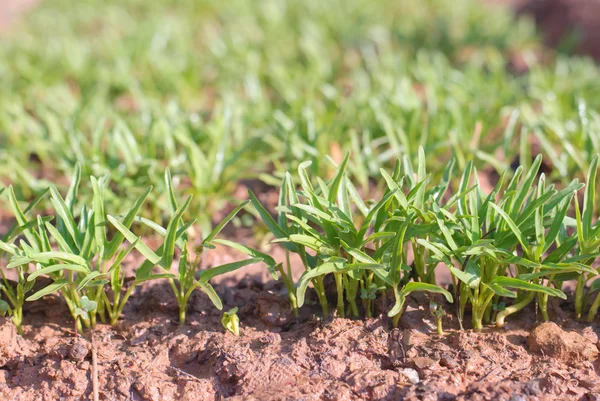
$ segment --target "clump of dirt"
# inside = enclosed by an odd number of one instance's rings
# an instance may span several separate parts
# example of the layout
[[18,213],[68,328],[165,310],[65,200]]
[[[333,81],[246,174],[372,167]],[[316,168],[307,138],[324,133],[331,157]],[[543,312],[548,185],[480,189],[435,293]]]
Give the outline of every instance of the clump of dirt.
[[[99,396],[100,400],[261,400],[559,400],[592,398],[600,393],[596,344],[599,327],[571,324],[569,334],[554,324],[542,324],[529,336],[530,322],[513,321],[511,330],[490,330],[479,333],[450,329],[442,336],[435,334],[435,328],[425,309],[426,304],[413,299],[398,328],[391,329],[389,319],[382,317],[364,320],[330,318],[323,320],[315,317],[310,305],[297,320],[289,313],[285,297],[275,286],[269,289],[256,285],[240,286],[227,296],[229,307],[239,306],[242,336],[237,337],[222,328],[219,314],[201,292],[194,296],[190,305],[188,324],[181,326],[176,322],[177,308],[166,285],[155,285],[133,296],[124,318],[116,328],[100,325],[94,331],[98,363]],[[0,399],[25,401],[92,399],[92,358],[90,333],[75,339],[68,313],[56,314],[56,308],[39,308],[28,311],[24,337],[18,337],[8,320],[0,323]],[[555,345],[556,337],[575,339],[586,346],[586,351],[574,354]],[[586,355],[577,360],[572,355]],[[450,319],[445,326],[455,325]]]
[[569,363],[573,363],[583,361],[592,361],[596,360],[598,356],[597,339],[595,343],[575,332],[568,332],[560,328],[556,323],[550,322],[546,322],[535,328],[531,333],[529,337],[529,347],[531,351],[544,354]]

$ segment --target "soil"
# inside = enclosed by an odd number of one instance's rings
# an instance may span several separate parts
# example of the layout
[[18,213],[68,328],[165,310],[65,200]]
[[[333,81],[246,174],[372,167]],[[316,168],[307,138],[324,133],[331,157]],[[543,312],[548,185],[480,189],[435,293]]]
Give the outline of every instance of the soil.
[[411,298],[398,328],[392,330],[389,319],[382,316],[361,321],[338,318],[319,319],[317,310],[309,305],[297,319],[290,314],[285,295],[276,283],[268,286],[246,279],[224,296],[228,308],[238,305],[242,334],[238,337],[222,329],[220,314],[203,294],[197,293],[191,298],[187,325],[181,326],[176,322],[177,306],[167,285],[156,284],[135,293],[117,327],[101,325],[83,337],[75,338],[66,307],[58,297],[49,297],[46,302],[28,304],[23,337],[17,336],[11,323],[5,321],[0,324],[0,399],[13,401],[64,400],[92,400],[92,349],[97,350],[97,369],[100,400],[303,400],[600,400],[600,382],[597,344],[600,325],[584,326],[558,313],[554,318],[561,326],[551,323],[539,325],[525,317],[534,315],[533,310],[512,321],[509,330],[486,329],[481,333],[457,330],[451,315],[445,322],[446,334],[439,336],[431,319],[425,311],[426,297]]

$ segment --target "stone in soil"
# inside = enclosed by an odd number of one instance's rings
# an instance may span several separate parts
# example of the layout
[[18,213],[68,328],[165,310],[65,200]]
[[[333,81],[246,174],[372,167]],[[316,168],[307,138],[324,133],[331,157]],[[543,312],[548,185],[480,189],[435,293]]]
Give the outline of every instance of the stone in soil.
[[597,346],[586,338],[575,332],[568,332],[559,327],[556,323],[550,322],[546,322],[535,328],[530,334],[528,343],[530,351],[543,354],[567,362],[576,362],[585,360],[590,361],[596,360],[598,356],[598,350]]

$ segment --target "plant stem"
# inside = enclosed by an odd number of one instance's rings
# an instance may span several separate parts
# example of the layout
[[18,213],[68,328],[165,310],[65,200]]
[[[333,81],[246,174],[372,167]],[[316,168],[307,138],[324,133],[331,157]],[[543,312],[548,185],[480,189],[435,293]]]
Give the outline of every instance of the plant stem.
[[186,317],[186,311],[187,303],[185,302],[179,304],[179,321],[180,325],[185,325]]
[[414,257],[414,263],[417,274],[420,280],[424,282],[428,282],[425,276],[425,252],[424,247],[420,246],[414,240],[412,244],[413,245]]
[[491,308],[491,303],[493,299],[495,294],[484,288],[480,290],[480,288],[476,287],[474,295],[473,307],[472,316],[472,320],[473,326],[476,331],[481,331],[483,327],[483,321],[487,310]]
[[21,335],[23,334],[22,325],[22,318],[23,314],[22,311],[22,307],[14,309],[13,310],[13,314],[12,319],[11,319],[16,328],[18,334]]
[[593,321],[598,310],[600,306],[600,292],[596,297],[588,313],[587,320],[589,322],[593,322]]
[[358,308],[356,303],[356,299],[358,292],[359,284],[358,280],[351,278],[348,274],[344,275],[344,279],[346,294],[346,300],[348,301],[350,308],[350,312],[353,317],[358,317],[359,315]]
[[529,304],[534,298],[535,294],[534,292],[528,292],[526,296],[519,302],[513,305],[506,308],[498,313],[496,321],[496,327],[500,328],[504,326],[506,317],[519,311]]
[[329,312],[328,302],[326,296],[324,288],[323,278],[320,276],[321,277],[317,277],[313,280],[313,284],[315,288],[319,301],[322,311],[324,317],[328,316]]
[[401,319],[402,312],[399,312],[398,314],[393,317],[392,322],[394,328],[397,328],[399,323],[400,317]]
[[177,287],[174,280],[170,278],[169,281],[171,287],[174,295],[177,301],[179,309],[179,321],[180,325],[185,325],[186,316],[187,298],[183,292],[182,283],[180,283],[180,288]]
[[479,298],[480,291],[477,285],[474,290],[474,294],[472,304],[472,324],[475,331],[481,331],[483,326],[482,321],[483,317],[482,306],[482,302]]
[[83,334],[83,328],[81,320],[83,320],[78,317],[76,317],[75,320],[75,324],[76,336],[79,334]]
[[582,314],[583,306],[583,301],[584,275],[580,274],[577,280],[575,295],[575,307],[576,319],[580,319]]
[[394,328],[398,327],[399,321],[401,317],[403,312],[403,308],[405,300],[406,299],[402,296],[399,301],[401,304],[400,311],[395,316],[394,315],[392,320],[393,326]]
[[291,271],[289,259],[289,252],[286,252],[286,257],[288,265],[288,275],[284,271],[282,265],[277,265],[276,269],[280,274],[286,288],[288,292],[288,296],[291,308],[292,311],[295,317],[299,316],[296,297],[294,284],[291,277]]
[[[483,317],[483,321],[485,324],[489,324],[491,322],[492,312],[492,304],[489,304],[485,309]],[[497,296],[496,296],[492,299],[497,298]]]
[[337,312],[339,317],[344,318],[345,316],[344,294],[343,277],[342,273],[334,273],[335,280],[336,284],[337,296]]
[[117,324],[118,319],[120,316],[128,299],[131,295],[134,289],[137,285],[138,284],[134,281],[128,289],[119,304],[113,316],[111,316],[111,325],[114,326]]
[[442,319],[441,317],[437,317],[435,318],[436,322],[436,326],[438,335],[442,335],[444,334],[443,329],[442,323]]
[[542,315],[543,320],[546,322],[550,320],[549,317],[547,309],[548,299],[548,295],[544,293],[540,299],[539,297],[539,301],[540,311]]
[[463,323],[465,312],[466,306],[469,299],[470,292],[470,288],[464,283],[460,282],[459,285],[460,287],[459,292],[459,296],[458,313],[458,318],[461,331],[464,330]]

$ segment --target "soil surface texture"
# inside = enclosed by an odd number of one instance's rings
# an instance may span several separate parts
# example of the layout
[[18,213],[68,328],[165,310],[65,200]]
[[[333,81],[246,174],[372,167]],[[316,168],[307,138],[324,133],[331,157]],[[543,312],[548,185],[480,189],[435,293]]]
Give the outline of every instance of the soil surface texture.
[[[177,307],[168,285],[156,284],[135,292],[118,327],[102,325],[80,337],[75,337],[67,308],[59,298],[49,297],[46,302],[35,302],[28,305],[23,337],[17,336],[11,322],[0,323],[0,399],[10,401],[67,400],[93,400],[93,356],[95,352],[100,400],[287,400],[600,400],[600,378],[598,374],[598,334],[600,325],[585,325],[575,322],[556,304],[553,320],[559,323],[538,323],[514,318],[507,329],[485,329],[480,333],[458,330],[450,315],[444,322],[446,333],[440,336],[426,310],[427,297],[411,298],[398,328],[392,329],[389,319],[383,316],[365,320],[333,318],[321,319],[317,310],[306,306],[298,319],[290,314],[286,297],[277,285],[266,286],[247,279],[223,295],[229,307],[238,306],[242,333],[239,338],[222,328],[220,314],[203,294],[197,293],[191,300],[187,325],[177,324]],[[536,316],[532,309],[521,316]]]

